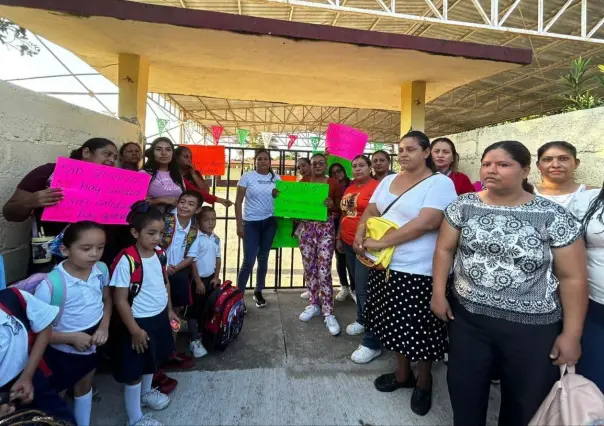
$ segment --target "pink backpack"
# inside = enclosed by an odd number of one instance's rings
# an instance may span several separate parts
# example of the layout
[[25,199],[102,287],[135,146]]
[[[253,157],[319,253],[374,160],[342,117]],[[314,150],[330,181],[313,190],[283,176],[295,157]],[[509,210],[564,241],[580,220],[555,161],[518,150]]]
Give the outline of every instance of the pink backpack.
[[579,374],[575,374],[575,367],[569,367],[565,366],[560,367],[561,379],[557,382],[532,419],[528,426],[593,426],[604,425],[604,396],[597,386],[592,382]]

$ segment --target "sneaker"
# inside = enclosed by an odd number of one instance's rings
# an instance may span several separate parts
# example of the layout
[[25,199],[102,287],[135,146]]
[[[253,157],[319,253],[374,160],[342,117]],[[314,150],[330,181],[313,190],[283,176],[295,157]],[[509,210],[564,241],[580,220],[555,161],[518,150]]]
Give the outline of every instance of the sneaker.
[[350,324],[346,327],[346,333],[351,336],[355,336],[364,333],[365,329],[364,326],[355,321],[354,323]]
[[[136,422],[133,426],[163,426],[163,424],[157,420],[153,419],[150,414],[145,414],[141,419]],[[126,426],[130,426],[129,421],[126,421]]]
[[258,308],[262,308],[266,306],[266,300],[264,299],[261,291],[257,291],[255,292],[254,293],[253,298],[256,303],[256,305]]
[[374,350],[369,348],[362,345],[358,345],[360,346],[352,353],[351,358],[352,361],[358,364],[365,364],[380,356],[382,353],[381,349]]
[[164,373],[160,369],[153,375],[152,387],[158,389],[162,394],[168,395],[172,393],[175,389],[177,387],[178,381],[174,379],[169,377]]
[[170,397],[162,393],[157,389],[153,389],[141,397],[141,407],[147,407],[157,411],[165,409],[169,405],[170,401]]
[[305,310],[300,314],[299,319],[302,321],[309,321],[314,317],[319,315],[320,313],[320,309],[318,306],[314,305],[310,305],[305,308]]
[[345,301],[346,299],[350,294],[350,288],[347,286],[342,286],[336,297],[335,296],[336,301],[341,302]]
[[201,358],[207,355],[208,353],[204,346],[202,344],[200,340],[196,340],[190,342],[189,348],[194,358]]
[[340,332],[340,327],[338,322],[335,316],[333,315],[329,315],[325,317],[324,322],[329,331],[331,335],[335,336],[339,334]]
[[309,299],[310,297],[310,293],[307,289],[306,291],[302,293],[300,297],[303,299]]

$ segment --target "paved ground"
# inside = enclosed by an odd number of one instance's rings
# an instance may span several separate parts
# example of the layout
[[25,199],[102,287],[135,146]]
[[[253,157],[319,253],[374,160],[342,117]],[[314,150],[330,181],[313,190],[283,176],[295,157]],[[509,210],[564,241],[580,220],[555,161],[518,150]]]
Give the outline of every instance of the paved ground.
[[[309,323],[302,323],[297,317],[304,307],[304,301],[299,298],[300,291],[281,290],[278,294],[267,290],[265,296],[269,304],[265,309],[251,308],[240,337],[223,353],[212,354],[198,361],[195,371],[172,374],[180,383],[167,410],[153,414],[166,425],[406,425],[448,425],[453,422],[445,379],[446,367],[441,363],[434,366],[433,409],[424,417],[417,417],[409,408],[410,390],[401,390],[388,394],[379,393],[373,387],[372,381],[381,373],[393,371],[394,361],[392,354],[386,354],[367,365],[358,366],[349,360],[349,356],[358,345],[360,339],[343,334],[335,338],[330,335],[318,316]],[[93,406],[93,425],[123,425],[125,421],[121,388],[107,375],[100,375],[97,380],[101,396]],[[345,325],[355,320],[355,307],[352,300],[336,304],[336,314],[344,331]],[[489,424],[496,424],[496,412],[499,402],[499,389],[492,387]]]

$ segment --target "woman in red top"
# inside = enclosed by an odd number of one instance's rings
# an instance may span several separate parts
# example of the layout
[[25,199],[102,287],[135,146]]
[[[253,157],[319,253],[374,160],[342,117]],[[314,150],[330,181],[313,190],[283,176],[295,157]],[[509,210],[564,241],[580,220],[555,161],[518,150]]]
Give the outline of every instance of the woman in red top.
[[371,178],[371,161],[367,156],[359,155],[353,159],[352,166],[354,179],[345,191],[341,201],[341,208],[342,212],[339,230],[336,240],[336,250],[345,254],[347,265],[354,279],[356,286],[357,318],[355,322],[347,326],[346,333],[350,335],[359,335],[364,333],[362,344],[354,351],[351,357],[353,362],[361,364],[367,363],[381,354],[381,344],[370,331],[365,331],[363,309],[367,296],[368,268],[358,260],[352,247],[359,222],[375,190],[379,184],[378,180]]
[[319,296],[322,292],[323,300],[322,311],[325,318],[324,322],[330,333],[335,336],[340,333],[340,327],[333,313],[334,306],[331,267],[331,262],[334,254],[335,244],[335,227],[334,216],[338,215],[340,210],[340,202],[343,191],[342,187],[335,179],[326,177],[327,159],[323,154],[315,154],[311,158],[312,177],[304,178],[300,182],[325,183],[329,184],[329,193],[325,203],[328,209],[328,217],[326,222],[304,220],[299,223],[295,233],[299,240],[299,247],[302,254],[306,284],[310,293],[309,304],[299,318],[303,321],[308,321],[321,313]]
[[467,175],[457,171],[459,161],[459,157],[454,144],[451,140],[445,137],[441,137],[434,140],[431,145],[431,153],[432,159],[436,167],[437,171],[448,176],[453,181],[457,195],[461,195],[465,193],[475,192],[474,186]]

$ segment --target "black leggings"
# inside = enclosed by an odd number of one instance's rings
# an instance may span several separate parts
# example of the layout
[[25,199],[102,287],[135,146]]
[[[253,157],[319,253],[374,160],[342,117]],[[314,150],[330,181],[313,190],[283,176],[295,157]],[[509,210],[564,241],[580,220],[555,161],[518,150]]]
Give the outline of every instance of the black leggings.
[[454,320],[449,323],[449,358],[447,376],[448,387],[453,410],[455,426],[485,426],[489,400],[490,382],[494,370],[500,372],[501,388],[501,404],[499,418],[499,426],[526,426],[561,375],[558,367],[553,365],[549,355],[554,342],[561,331],[561,323],[545,325],[532,325],[522,324],[471,313],[463,307],[452,297],[452,305]]

